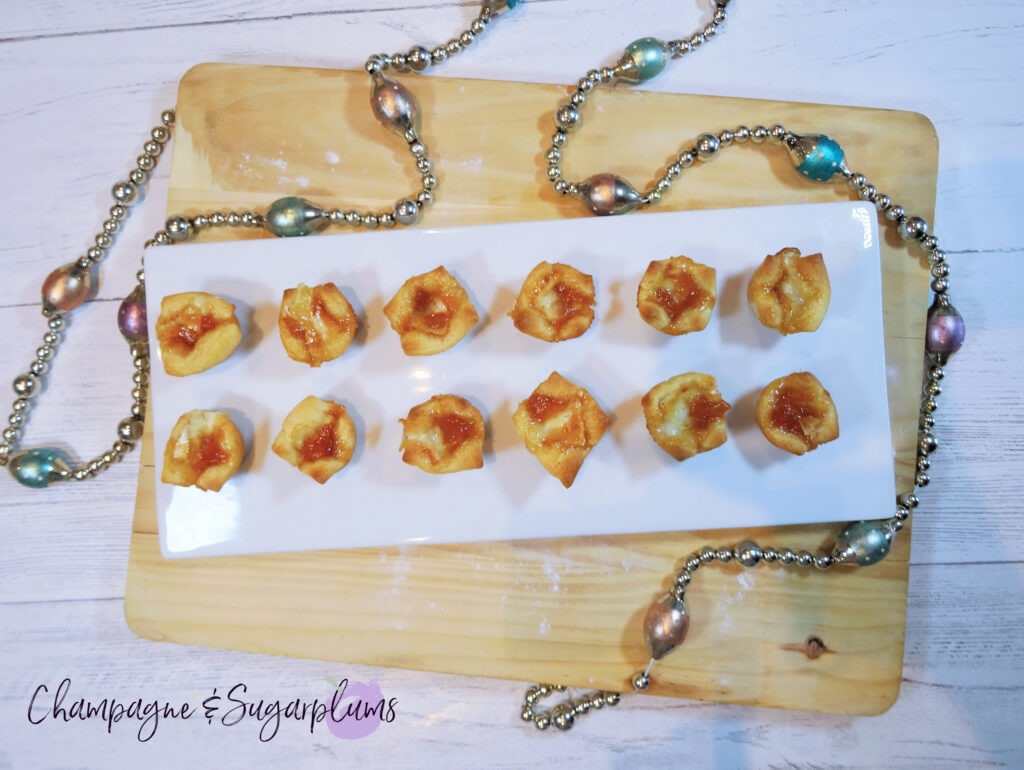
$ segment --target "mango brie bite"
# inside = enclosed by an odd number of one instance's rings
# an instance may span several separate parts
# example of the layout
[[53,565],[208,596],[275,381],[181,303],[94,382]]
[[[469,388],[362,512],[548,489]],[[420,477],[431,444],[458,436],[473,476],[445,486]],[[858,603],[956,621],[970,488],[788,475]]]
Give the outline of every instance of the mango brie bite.
[[801,455],[837,438],[840,434],[836,408],[830,394],[813,374],[806,372],[797,372],[774,380],[763,389],[757,403],[755,415],[757,423],[768,441],[777,447],[792,454]]
[[339,357],[347,350],[358,329],[357,317],[349,301],[332,281],[311,288],[301,283],[297,287],[284,290],[278,318],[279,331],[282,343],[289,358],[315,367]]
[[399,334],[403,351],[410,356],[432,355],[453,347],[477,324],[479,317],[465,289],[446,268],[440,266],[431,271],[408,279],[382,310],[394,331]]
[[707,326],[716,301],[716,272],[714,268],[696,262],[685,256],[677,256],[670,259],[651,261],[638,286],[637,307],[642,319],[658,331],[675,336],[702,330]]
[[403,426],[403,435],[400,447],[403,461],[429,473],[443,474],[483,468],[483,448],[485,433],[483,416],[467,399],[451,394],[434,395],[427,401],[413,407],[406,418],[400,421]]
[[719,393],[715,378],[708,374],[691,372],[675,376],[653,387],[641,400],[648,431],[658,446],[679,462],[699,454],[723,445],[727,439],[725,416],[731,406]]
[[161,309],[155,327],[156,335],[165,371],[171,376],[186,376],[210,369],[228,358],[241,342],[242,333],[235,312],[235,305],[217,296],[204,292],[187,292],[165,296],[161,302]]
[[830,281],[821,253],[803,256],[797,248],[785,248],[775,254],[767,256],[753,274],[749,283],[747,295],[750,306],[763,325],[777,330],[784,335],[817,330],[822,322],[830,304],[831,292]]
[[240,467],[245,451],[244,441],[239,430],[225,413],[212,410],[194,410],[185,413],[178,420],[172,430],[164,452],[161,482],[180,486],[195,486],[201,490],[218,492]]
[[595,291],[593,277],[569,265],[559,263],[551,264],[545,261],[534,267],[525,279],[513,309],[508,313],[518,331],[548,342],[556,342],[579,337],[589,329],[594,319]]
[[354,424],[345,407],[337,403],[310,395],[297,404],[286,417],[272,445],[272,451],[280,457],[322,485],[349,463],[353,455],[357,438]]
[[537,387],[530,396],[519,404],[513,415],[514,426],[528,449],[549,473],[559,480],[567,489],[571,486],[590,452],[603,436],[611,421],[588,391],[555,371]]

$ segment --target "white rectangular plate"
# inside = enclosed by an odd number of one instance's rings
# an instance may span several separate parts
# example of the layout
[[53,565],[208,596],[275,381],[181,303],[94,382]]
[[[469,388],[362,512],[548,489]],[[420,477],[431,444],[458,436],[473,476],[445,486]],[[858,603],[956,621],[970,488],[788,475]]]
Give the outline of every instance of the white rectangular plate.
[[[183,378],[168,377],[154,349],[152,388],[160,543],[166,558],[339,548],[794,524],[884,516],[893,505],[894,480],[884,361],[880,264],[875,211],[863,203],[840,203],[677,213],[432,230],[423,229],[155,248],[145,255],[151,340],[162,296],[183,291],[207,291],[235,303],[244,339],[231,358],[209,371]],[[554,369],[588,389],[615,422],[587,459],[573,486],[566,490],[527,452],[511,424],[514,410]],[[465,285],[482,319],[474,331],[450,351],[427,357],[406,357],[380,309],[407,278],[443,264]],[[689,370],[710,373],[731,405],[726,444],[678,464],[654,444],[647,431],[639,400],[654,384]],[[819,331],[785,337],[760,325],[746,303],[746,282],[765,256],[789,246],[823,254],[832,285],[831,307]],[[483,469],[437,477],[400,461],[401,423],[411,407],[438,393],[457,393],[474,403],[484,415],[487,432]],[[551,344],[520,334],[506,315],[527,273],[541,260],[567,262],[594,276],[597,294],[596,322],[582,338]],[[217,494],[159,482],[164,448],[177,417],[191,409],[219,409],[231,414],[247,442],[246,458],[238,474]],[[792,456],[768,444],[752,418],[759,390],[776,377],[804,370],[813,372],[831,393],[839,416],[841,437],[803,456]],[[316,369],[288,359],[280,342],[276,319],[284,288],[336,282],[356,309],[362,329],[345,355]],[[663,335],[642,322],[635,308],[637,283],[650,261],[682,254],[717,268],[718,301],[706,330],[679,337]],[[290,408],[310,393],[346,406],[358,430],[357,448],[350,465],[322,487],[272,453],[270,446]]]

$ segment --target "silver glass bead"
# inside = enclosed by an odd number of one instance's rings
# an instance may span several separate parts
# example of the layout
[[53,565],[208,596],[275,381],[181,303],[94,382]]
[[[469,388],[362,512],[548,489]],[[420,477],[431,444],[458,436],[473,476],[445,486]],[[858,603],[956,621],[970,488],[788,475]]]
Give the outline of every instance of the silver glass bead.
[[564,130],[575,128],[580,124],[581,116],[578,110],[573,106],[569,104],[563,104],[558,107],[555,114],[555,124]]
[[917,240],[927,235],[928,229],[928,224],[922,217],[913,216],[902,220],[898,226],[899,234],[904,241],[910,241]]
[[394,227],[395,223],[395,219],[393,213],[389,212],[382,212],[379,216],[379,222],[380,226],[386,228],[390,228]]
[[129,204],[135,201],[137,194],[137,186],[131,181],[122,181],[115,184],[112,189],[112,195],[114,199],[120,203]]
[[163,144],[170,140],[170,133],[164,126],[157,126],[151,132],[151,138],[156,142]]
[[622,214],[633,210],[641,205],[641,195],[626,181],[612,174],[605,173],[592,176],[579,185],[580,193],[584,202],[593,213],[600,216]]
[[45,344],[37,349],[36,354],[37,359],[44,361],[52,359],[54,352],[52,346]]
[[650,677],[645,671],[637,671],[632,678],[632,686],[637,691],[645,691],[650,686]]
[[552,724],[558,729],[564,731],[570,729],[574,722],[574,718],[573,708],[567,704],[561,704],[552,709],[551,716]]
[[768,136],[768,130],[764,125],[759,125],[751,130],[751,139],[756,143],[760,143],[766,140]]
[[541,730],[545,730],[551,725],[551,717],[546,713],[542,713],[535,716],[534,723],[537,728]]
[[886,219],[892,222],[897,222],[905,217],[905,211],[903,207],[898,205],[892,205],[885,212]]
[[39,376],[41,376],[46,373],[48,366],[45,361],[36,360],[32,362],[29,368],[30,373]]
[[381,124],[397,132],[418,131],[419,125],[419,108],[413,95],[402,83],[381,77],[375,82],[371,92],[371,108],[375,116]]
[[716,558],[723,563],[729,563],[733,557],[733,553],[731,548],[723,546],[716,551]]
[[435,176],[431,174],[424,174],[421,179],[422,186],[426,189],[432,189],[437,186],[437,180]]
[[422,207],[432,202],[433,196],[430,190],[422,189],[417,195],[416,199],[418,204]]
[[140,170],[147,171],[151,171],[156,165],[156,159],[150,155],[144,154],[137,157],[137,165]]
[[138,185],[145,183],[148,178],[148,172],[140,168],[135,168],[129,174],[129,180]]
[[27,399],[23,398],[19,398],[14,401],[12,406],[13,412],[18,413],[23,413],[27,411],[29,407],[30,403]]
[[36,376],[31,373],[26,373],[15,378],[13,382],[13,390],[19,396],[30,397],[36,393],[38,382]]
[[174,110],[166,110],[161,113],[161,121],[163,125],[169,127],[175,125],[176,115]]
[[776,124],[771,127],[768,131],[768,138],[775,141],[782,141],[786,135],[786,131],[783,126]]
[[709,546],[703,546],[699,552],[699,560],[705,564],[710,564],[716,559],[716,550]]
[[535,715],[533,710],[529,705],[524,705],[521,711],[520,717],[523,721],[532,722]]
[[727,129],[723,129],[718,135],[718,138],[721,146],[728,146],[732,144],[734,140],[734,136],[733,132]]
[[418,205],[413,201],[408,199],[404,199],[397,202],[394,209],[394,217],[397,222],[403,225],[412,225],[416,220],[420,210]]
[[441,47],[436,47],[431,52],[431,59],[434,64],[440,64],[447,60],[447,52],[445,48]]
[[165,229],[170,239],[177,242],[183,241],[188,239],[192,233],[192,227],[190,222],[184,216],[173,216],[166,221]]
[[15,412],[8,416],[8,422],[11,427],[18,428],[22,427],[24,423],[26,418],[24,413],[19,413]]
[[832,553],[833,562],[840,564],[854,564],[865,566],[879,562],[889,554],[893,537],[892,530],[886,521],[861,521],[848,524],[837,537]]
[[121,421],[118,426],[118,435],[121,440],[132,443],[137,441],[142,437],[144,425],[144,421],[134,418],[127,418]]
[[703,161],[707,161],[716,154],[720,146],[720,141],[718,137],[712,134],[705,133],[697,137],[694,148],[699,159]]
[[680,153],[678,157],[678,162],[682,169],[686,169],[693,165],[695,158],[695,154],[688,150]]
[[833,558],[830,554],[820,551],[819,551],[814,554],[814,566],[820,570],[825,570],[832,566],[833,562]]
[[779,560],[785,565],[792,565],[796,560],[796,554],[789,548],[783,548],[779,550]]
[[745,567],[756,567],[760,562],[763,555],[761,548],[755,542],[748,540],[744,540],[736,546],[736,557],[740,564]]
[[774,563],[779,557],[778,551],[772,546],[765,546],[762,555],[765,563]]
[[880,211],[886,211],[891,205],[891,200],[889,196],[884,194],[877,194],[874,199],[875,206]]
[[375,229],[378,225],[378,220],[377,216],[371,213],[366,213],[368,214],[363,215],[361,222],[364,227],[368,229]]
[[426,157],[419,157],[416,162],[417,170],[424,174],[429,173],[433,167],[432,161]]
[[570,98],[570,101],[573,107],[579,108],[585,103],[586,99],[586,94],[584,91],[577,89]]
[[162,145],[152,140],[147,142],[143,146],[144,152],[149,155],[156,156],[160,154],[162,149]]
[[915,485],[922,488],[927,486],[930,482],[930,478],[928,474],[924,472],[918,472],[915,477]]
[[5,429],[1,435],[4,441],[10,444],[17,442],[21,435],[19,428],[13,426]]
[[429,52],[420,45],[411,49],[406,56],[406,61],[409,67],[414,71],[421,72],[427,68],[431,62]]
[[104,233],[99,233],[95,238],[95,244],[99,247],[105,249],[109,248],[112,244],[112,238],[108,234]]

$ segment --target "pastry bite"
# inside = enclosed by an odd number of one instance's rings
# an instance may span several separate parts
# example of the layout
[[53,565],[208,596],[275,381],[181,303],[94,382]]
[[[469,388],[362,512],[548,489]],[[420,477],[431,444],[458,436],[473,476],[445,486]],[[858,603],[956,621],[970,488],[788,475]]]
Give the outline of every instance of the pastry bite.
[[445,394],[433,396],[427,401],[413,407],[406,418],[399,421],[403,426],[403,435],[400,447],[403,461],[429,473],[442,474],[478,469],[483,466],[483,449],[485,430],[482,414],[468,401],[456,395]]
[[218,492],[240,467],[245,451],[244,441],[239,430],[225,413],[212,410],[193,410],[182,415],[173,427],[164,452],[161,480],[165,483],[181,486],[195,486],[201,490]]
[[828,309],[830,301],[830,281],[821,253],[802,256],[797,248],[785,248],[775,254],[767,256],[751,277],[747,293],[749,304],[761,323],[785,335],[802,332],[812,332],[818,329]]
[[186,292],[166,296],[162,299],[160,313],[155,326],[156,335],[165,371],[171,376],[186,376],[210,369],[228,358],[239,345],[242,335],[233,304],[217,296],[204,292]]
[[611,421],[586,389],[569,380],[556,371],[537,387],[530,396],[519,404],[513,415],[514,427],[529,451],[538,459],[545,469],[567,488],[571,486],[589,453],[602,437]]
[[315,367],[339,357],[347,350],[358,329],[357,316],[348,300],[332,281],[311,288],[301,283],[297,287],[284,290],[279,313],[278,324],[281,341],[289,358]]
[[356,429],[344,406],[310,395],[297,404],[286,417],[272,445],[272,451],[280,457],[319,483],[324,484],[335,474],[346,466],[352,458],[356,442]]
[[642,397],[642,406],[648,431],[658,446],[679,462],[700,453],[710,451],[724,444],[727,439],[725,416],[731,405],[720,395],[715,378],[708,374],[692,372],[678,375],[656,385]]
[[693,261],[684,255],[651,262],[640,281],[637,294],[637,307],[642,319],[652,327],[664,333],[676,336],[702,330],[707,326],[716,301],[716,272],[714,268]]
[[508,314],[519,331],[547,342],[556,342],[579,337],[589,329],[594,319],[595,291],[593,277],[569,265],[559,263],[551,264],[545,261],[534,267],[525,279],[514,306]]
[[798,372],[774,380],[763,389],[758,400],[755,413],[757,424],[769,442],[781,449],[796,455],[801,455],[837,438],[840,434],[836,409],[829,393],[815,376],[808,372]]
[[415,356],[436,354],[454,346],[475,326],[479,319],[476,311],[465,289],[442,265],[431,271],[408,279],[382,310],[394,331],[399,334],[402,348],[407,355]]

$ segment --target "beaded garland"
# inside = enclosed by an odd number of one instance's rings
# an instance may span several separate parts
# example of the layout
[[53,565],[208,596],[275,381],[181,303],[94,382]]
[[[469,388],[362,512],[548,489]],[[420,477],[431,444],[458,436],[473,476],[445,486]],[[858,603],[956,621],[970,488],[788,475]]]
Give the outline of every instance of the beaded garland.
[[[684,169],[710,161],[724,148],[749,143],[783,146],[798,173],[813,182],[845,182],[859,199],[871,203],[905,241],[922,249],[931,267],[933,300],[926,317],[925,356],[928,364],[921,401],[915,489],[929,484],[930,456],[937,448],[933,417],[947,360],[963,345],[966,325],[950,300],[947,258],[924,218],[911,215],[848,166],[841,146],[830,137],[816,134],[798,135],[781,126],[743,126],[700,135],[671,162],[644,193],[613,173],[599,173],[577,183],[564,180],[559,163],[570,133],[582,127],[581,109],[597,85],[644,83],[662,72],[669,62],[697,49],[721,31],[729,0],[716,0],[711,21],[687,38],[666,42],[645,36],[628,45],[616,66],[587,72],[567,102],[555,108],[547,175],[557,193],[578,198],[594,215],[616,215],[656,204]],[[28,372],[14,379],[15,398],[7,427],[0,436],[0,461],[22,485],[41,489],[65,480],[88,480],[121,459],[142,437],[149,364],[143,270],[137,273],[138,284],[118,309],[118,328],[128,343],[134,366],[131,415],[118,424],[118,436],[111,449],[90,462],[73,465],[59,450],[45,447],[16,451],[29,410],[67,325],[64,316],[82,304],[91,293],[93,265],[101,261],[170,138],[175,119],[173,111],[165,111],[127,179],[113,186],[114,205],[94,243],[81,258],[53,271],[42,284],[42,305],[48,328]],[[384,75],[388,70],[421,72],[468,47],[493,19],[519,4],[519,0],[483,0],[480,14],[465,32],[431,51],[418,46],[403,54],[370,56],[365,67],[372,80],[370,107],[380,123],[402,135],[421,175],[421,188],[415,195],[398,201],[390,211],[370,212],[322,208],[302,198],[291,196],[276,200],[265,213],[235,211],[171,217],[145,247],[183,242],[212,227],[260,227],[279,237],[306,236],[332,225],[372,228],[414,224],[431,200],[437,183],[427,151],[419,139],[419,109],[409,89]],[[647,690],[653,665],[683,644],[690,622],[684,596],[697,570],[716,561],[753,568],[763,563],[826,570],[834,566],[867,566],[883,560],[919,501],[914,490],[898,495],[891,517],[850,523],[839,532],[831,551],[808,552],[742,541],[734,546],[704,547],[682,559],[671,590],[649,605],[642,626],[651,661],[630,678],[635,692]],[[527,689],[520,717],[540,728],[570,729],[577,717],[620,701],[618,693],[599,691],[568,699],[546,711],[538,708],[540,700],[566,686],[540,684]]]

